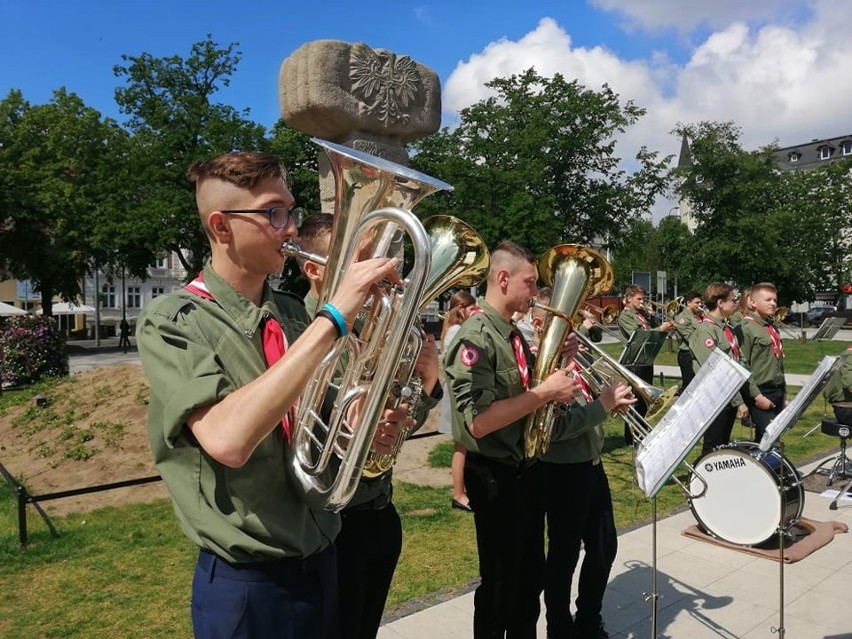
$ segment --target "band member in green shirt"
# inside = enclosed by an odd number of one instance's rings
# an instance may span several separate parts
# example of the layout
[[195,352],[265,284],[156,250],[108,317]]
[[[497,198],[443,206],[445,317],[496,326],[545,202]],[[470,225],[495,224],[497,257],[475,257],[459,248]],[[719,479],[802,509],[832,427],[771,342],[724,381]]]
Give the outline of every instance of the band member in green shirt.
[[[630,285],[625,291],[623,303],[624,307],[618,317],[618,323],[621,334],[627,341],[633,333],[639,330],[645,331],[658,330],[669,333],[674,329],[674,323],[670,321],[664,321],[658,328],[652,325],[653,319],[645,314],[645,299],[646,293],[643,287],[636,285]],[[653,364],[647,365],[628,366],[627,368],[649,384],[653,384],[654,378],[654,371]],[[638,398],[636,410],[643,417],[647,412],[647,406],[642,398]],[[625,443],[632,446],[633,440],[632,435],[625,424],[624,433]]]
[[[336,541],[338,573],[338,590],[340,597],[340,635],[342,639],[373,639],[377,635],[394,572],[401,553],[403,536],[400,518],[392,500],[392,469],[374,478],[362,478],[351,501],[341,512],[341,530]],[[415,370],[420,377],[423,386],[415,417],[419,428],[442,397],[442,386],[438,383],[439,363],[434,336],[428,335],[424,342]],[[307,217],[299,231],[297,242],[304,251],[322,257],[328,255],[333,218],[330,214],[318,213]],[[310,289],[304,300],[305,307],[310,315],[315,314],[324,279],[325,267],[320,263],[300,257],[297,262],[309,281]],[[359,329],[357,323],[353,330],[356,334]]]
[[[525,248],[513,242],[501,242],[492,251],[485,298],[480,307],[465,322],[444,356],[446,377],[454,410],[453,435],[468,450],[465,460],[465,483],[475,522],[481,580],[474,597],[474,639],[501,637],[535,638],[544,573],[544,518],[536,464],[525,460],[523,430],[527,415],[549,402],[570,403],[580,390],[569,370],[559,369],[536,386],[530,386],[533,354],[510,320],[515,312],[525,313],[537,291],[538,272],[535,257]],[[577,352],[576,336],[570,335],[564,351],[568,357]]]
[[[332,543],[340,527],[338,514],[309,508],[284,456],[293,423],[292,408],[318,365],[338,337],[355,318],[374,284],[385,278],[398,281],[396,260],[374,259],[353,264],[331,302],[337,316],[311,319],[293,306],[279,309],[266,277],[283,269],[282,243],[296,236],[300,213],[285,182],[286,172],[277,157],[264,153],[232,152],[190,167],[189,180],[195,185],[198,213],[211,247],[211,259],[190,286],[157,298],[143,310],[138,322],[137,342],[150,387],[148,432],[155,463],[170,493],[182,530],[200,549],[192,590],[192,618],[195,638],[220,637],[224,627],[236,636],[334,639],[338,634],[336,563]],[[380,451],[389,450],[383,440],[411,422],[404,411],[387,411],[373,445]]]
[[[718,348],[737,361],[740,361],[740,346],[732,328],[728,325],[727,319],[736,311],[738,300],[731,285],[719,282],[709,284],[704,294],[704,303],[708,311],[702,318],[701,322],[692,333],[689,343],[693,358],[693,366],[696,373],[714,349]],[[736,417],[742,419],[748,415],[748,410],[739,392],[711,423],[704,435],[702,452],[706,453],[721,445],[728,444]]]
[[760,442],[767,426],[784,409],[786,397],[786,386],[784,368],[784,350],[780,334],[774,325],[773,317],[777,308],[777,290],[772,283],[760,283],[749,289],[749,313],[744,316],[740,326],[742,363],[751,370],[748,393],[745,398],[752,424],[755,428],[754,441]]
[[[636,402],[630,388],[621,382],[604,383],[597,397],[586,382],[588,373],[581,370],[587,354],[581,351],[572,362],[572,372],[582,391],[555,424],[549,449],[539,456],[541,491],[544,499],[547,527],[547,549],[544,592],[548,637],[570,637],[574,639],[605,639],[607,635],[601,615],[603,599],[617,548],[617,533],[609,484],[601,459],[605,439],[603,425],[608,415],[625,410]],[[577,613],[571,615],[571,590],[573,575],[579,559],[581,546],[584,552],[575,604]],[[531,309],[531,319],[539,337],[546,313],[540,306]],[[577,330],[586,335],[596,326],[593,317],[586,317]],[[550,303],[549,290],[546,295],[540,295],[535,299],[545,305]]]
[[694,377],[691,352],[689,348],[689,337],[698,325],[700,321],[702,304],[702,294],[696,291],[690,291],[684,297],[684,309],[674,318],[675,333],[678,340],[678,352],[677,359],[681,374],[681,389],[687,387]]

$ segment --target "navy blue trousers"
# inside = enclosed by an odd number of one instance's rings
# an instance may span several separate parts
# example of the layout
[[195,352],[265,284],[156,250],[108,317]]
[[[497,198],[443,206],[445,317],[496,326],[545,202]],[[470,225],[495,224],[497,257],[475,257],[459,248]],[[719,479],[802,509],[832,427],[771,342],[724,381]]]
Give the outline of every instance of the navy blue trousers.
[[192,594],[192,619],[195,639],[338,639],[338,612],[336,554],[333,546],[306,559],[286,559],[248,564],[231,564],[206,551],[200,552],[193,579]]

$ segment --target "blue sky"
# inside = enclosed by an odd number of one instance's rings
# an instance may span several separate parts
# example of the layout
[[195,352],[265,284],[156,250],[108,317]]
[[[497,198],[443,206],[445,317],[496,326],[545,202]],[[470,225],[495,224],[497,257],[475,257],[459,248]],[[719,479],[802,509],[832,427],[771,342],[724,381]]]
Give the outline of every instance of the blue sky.
[[669,134],[678,122],[733,121],[742,128],[744,145],[755,148],[777,140],[782,146],[852,133],[849,112],[852,89],[847,77],[852,66],[852,2],[845,0],[531,0],[525,2],[461,0],[342,2],[323,0],[293,2],[198,0],[0,0],[0,96],[18,88],[32,104],[48,102],[53,90],[63,86],[108,117],[120,117],[112,97],[120,82],[111,71],[123,54],[188,57],[191,45],[210,34],[221,47],[237,42],[243,58],[222,101],[238,108],[250,108],[253,120],[270,127],[278,117],[277,80],[280,62],[305,42],[325,38],[359,42],[409,56],[435,70],[442,82],[443,122],[450,126],[459,110],[489,95],[484,82],[534,67],[545,76],[558,72],[593,89],[607,82],[620,96],[648,109],[648,115],[619,139],[619,154],[631,158],[642,144],[666,154],[678,153],[678,141]]
[[[148,2],[45,0],[1,0],[0,14],[3,36],[0,40],[0,93],[5,96],[10,88],[19,88],[32,103],[48,102],[53,91],[63,85],[107,116],[119,117],[112,97],[119,81],[111,71],[124,55],[137,55],[144,52],[157,56],[188,55],[192,44],[210,35],[222,46],[236,42],[244,55],[226,99],[235,106],[250,108],[255,119],[268,127],[278,118],[276,83],[280,62],[301,45],[315,39],[334,39],[365,43],[408,55],[434,69],[444,81],[460,61],[500,39],[516,40],[534,29],[543,16],[556,16],[562,25],[576,26],[576,43],[592,46],[603,42],[624,57],[645,57],[660,37],[624,37],[609,14],[579,1],[501,2],[370,2],[245,2],[154,0]],[[672,47],[673,37],[661,39]]]

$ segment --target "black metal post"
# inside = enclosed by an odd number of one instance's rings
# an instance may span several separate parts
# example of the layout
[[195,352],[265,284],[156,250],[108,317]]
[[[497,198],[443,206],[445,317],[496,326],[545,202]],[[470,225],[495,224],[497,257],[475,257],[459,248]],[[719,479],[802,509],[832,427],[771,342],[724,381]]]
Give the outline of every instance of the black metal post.
[[18,521],[19,527],[19,542],[21,546],[26,546],[27,542],[26,502],[27,498],[26,489],[22,486],[18,485],[16,490],[17,494]]

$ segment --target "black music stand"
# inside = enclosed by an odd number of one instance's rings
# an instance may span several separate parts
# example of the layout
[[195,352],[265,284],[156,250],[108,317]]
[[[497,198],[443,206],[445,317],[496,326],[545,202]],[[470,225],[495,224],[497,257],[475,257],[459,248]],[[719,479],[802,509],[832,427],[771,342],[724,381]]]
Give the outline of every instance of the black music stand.
[[[768,425],[759,445],[760,450],[764,453],[768,452],[784,432],[799,419],[806,409],[824,387],[833,373],[840,368],[848,354],[845,353],[839,356],[825,356],[797,395]],[[785,522],[783,508],[777,531],[779,547],[779,627],[771,627],[772,633],[777,633],[780,639],[785,637],[784,615],[785,611],[784,568],[784,552],[787,526],[792,526],[796,521]],[[784,474],[784,464],[781,464],[779,478],[779,500],[783,500],[782,493],[786,488]],[[831,320],[836,318],[827,318],[820,330]]]
[[639,329],[633,332],[624,347],[619,359],[619,363],[627,367],[653,366],[656,357],[668,336],[667,332],[661,331],[647,331]]
[[[759,445],[761,451],[768,452],[783,433],[798,420],[810,404],[822,390],[828,382],[829,378],[840,368],[849,354],[846,352],[838,356],[825,356],[803,386],[797,395],[770,423],[767,427]],[[839,318],[827,318],[826,322],[832,319]]]
[[826,317],[811,339],[817,341],[828,340],[833,339],[846,322],[846,317]]
[[[739,390],[750,375],[749,371],[730,358],[717,348],[710,355],[691,382],[681,393],[677,400],[652,430],[639,443],[635,452],[636,475],[638,485],[652,501],[652,593],[643,593],[646,601],[652,601],[651,638],[657,639],[657,603],[659,596],[657,592],[657,495],[701,437],[714,419]],[[690,498],[701,498],[691,494],[688,488],[684,487]]]

